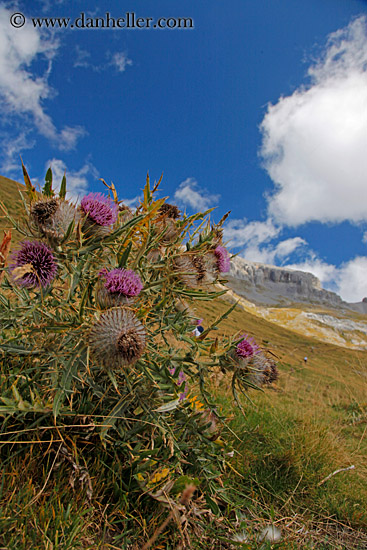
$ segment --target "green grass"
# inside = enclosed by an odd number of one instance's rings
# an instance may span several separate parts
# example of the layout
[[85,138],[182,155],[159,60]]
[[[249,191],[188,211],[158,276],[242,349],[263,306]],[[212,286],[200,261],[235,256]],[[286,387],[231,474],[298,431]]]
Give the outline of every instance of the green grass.
[[[221,325],[218,335],[247,332],[279,358],[280,379],[275,387],[264,392],[248,392],[253,403],[242,397],[245,416],[232,402],[229,377],[219,371],[212,387],[221,405],[221,412],[226,419],[222,437],[232,441],[234,455],[225,474],[213,480],[213,511],[216,506],[226,512],[227,524],[218,523],[213,512],[197,518],[197,531],[191,534],[192,548],[208,550],[241,548],[321,549],[362,549],[367,547],[367,468],[365,458],[367,451],[367,354],[323,343],[286,330],[237,308]],[[66,429],[61,433],[49,427],[24,434],[25,443],[0,444],[1,469],[0,476],[0,547],[9,550],[44,549],[51,550],[91,549],[141,549],[148,533],[162,524],[168,513],[158,503],[153,508],[144,497],[136,503],[133,516],[129,504],[130,494],[120,479],[118,460],[112,459],[97,440],[85,439],[87,462],[76,465],[54,453],[56,448],[61,453],[61,440],[72,442]],[[21,202],[14,182],[0,176],[0,197],[15,218],[21,216]],[[176,524],[172,521],[151,548],[178,549],[181,539]],[[223,313],[229,304],[220,299],[206,304],[195,304],[199,316],[204,318],[205,325]],[[270,523],[281,529],[282,539],[274,544],[258,542],[259,532]],[[229,528],[247,532],[247,543],[229,544]],[[355,465],[355,470],[342,471],[319,485],[332,472]],[[82,474],[89,473],[93,493],[88,497],[88,481]],[[7,221],[0,218],[0,228],[10,227]],[[307,365],[302,362],[305,355],[309,357]]]
[[[227,380],[224,376],[217,384],[216,391],[221,397],[224,412],[231,418],[229,425],[239,438],[232,439],[237,452],[235,468],[243,477],[239,484],[243,498],[247,497],[249,505],[261,525],[272,512],[279,525],[283,525],[282,517],[302,519],[308,525],[328,524],[330,543],[319,541],[317,548],[334,548],[338,537],[346,543],[340,548],[355,548],[348,526],[358,531],[367,529],[367,512],[364,504],[367,500],[366,467],[367,439],[366,435],[367,407],[367,356],[365,352],[353,351],[309,339],[257,318],[242,310],[235,310],[223,324],[222,330],[227,333],[237,330],[249,333],[259,342],[269,346],[279,359],[280,378],[275,388],[260,393],[252,392],[250,396],[254,404],[243,402],[246,412],[245,419],[237,408],[234,413]],[[222,300],[199,309],[200,313],[208,322],[220,314],[226,305]],[[338,473],[320,485],[321,481],[336,470],[352,466],[356,469]],[[306,366],[302,363],[305,355],[310,359]],[[360,548],[365,548],[367,538],[362,540]],[[291,541],[295,534],[290,532],[288,537]],[[286,540],[281,547],[288,548]],[[307,548],[305,540],[300,547]]]
[[[14,219],[19,220],[24,216],[24,212],[21,197],[19,191],[20,189],[25,197],[25,186],[6,177],[0,176],[0,200]],[[11,224],[4,214],[4,213],[0,208],[0,243],[2,239],[4,230],[8,230],[12,228]],[[21,240],[21,235],[12,229],[12,249],[15,244]]]

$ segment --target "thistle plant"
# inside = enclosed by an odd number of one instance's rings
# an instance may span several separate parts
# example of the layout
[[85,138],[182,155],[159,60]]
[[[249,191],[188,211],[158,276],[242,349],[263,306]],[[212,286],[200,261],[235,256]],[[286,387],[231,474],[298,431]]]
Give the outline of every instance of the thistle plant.
[[148,177],[143,199],[134,213],[120,205],[114,185],[107,186],[109,194],[91,193],[82,199],[78,208],[65,201],[66,181],[64,177],[58,196],[53,190],[51,169],[47,172],[45,186],[40,194],[36,192],[23,165],[27,194],[24,198],[25,222],[13,222],[24,238],[7,267],[2,264],[0,361],[1,359],[0,415],[3,419],[3,431],[10,421],[13,428],[9,440],[16,440],[17,434],[47,426],[56,427],[66,449],[65,456],[77,455],[87,469],[95,455],[103,454],[103,464],[112,471],[120,491],[111,498],[122,499],[121,491],[127,496],[130,507],[162,505],[180,513],[184,494],[201,494],[210,508],[217,514],[221,513],[215,500],[216,488],[214,481],[225,469],[233,454],[230,445],[216,436],[217,427],[224,424],[212,388],[211,379],[220,368],[231,375],[235,400],[239,391],[273,381],[277,368],[251,340],[215,338],[214,331],[235,306],[231,306],[197,338],[192,333],[197,317],[195,306],[199,300],[210,301],[226,293],[215,285],[230,268],[230,256],[222,242],[221,227],[226,217],[217,224],[211,224],[210,211],[187,216],[161,198],[155,199],[160,181],[151,189]]

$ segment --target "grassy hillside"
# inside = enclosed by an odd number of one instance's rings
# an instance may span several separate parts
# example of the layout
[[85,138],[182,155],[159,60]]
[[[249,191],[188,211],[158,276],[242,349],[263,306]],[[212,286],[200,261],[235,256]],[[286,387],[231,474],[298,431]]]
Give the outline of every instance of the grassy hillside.
[[[217,334],[247,333],[255,338],[259,345],[269,348],[279,361],[280,378],[275,386],[262,392],[251,391],[241,399],[244,415],[237,406],[233,407],[229,377],[219,371],[212,381],[212,390],[218,397],[225,420],[221,432],[233,441],[234,453],[233,462],[218,483],[230,488],[232,502],[226,502],[218,491],[217,503],[238,527],[239,539],[230,543],[223,533],[218,539],[217,525],[212,520],[214,547],[209,539],[194,548],[297,549],[367,549],[367,463],[367,353],[347,349],[315,340],[288,330],[255,316],[238,306],[221,324]],[[37,471],[39,451],[36,440],[29,453],[14,448],[12,459],[3,464],[0,479],[0,545],[8,550],[29,548],[24,541],[35,540],[33,548],[62,549],[86,548],[104,550],[121,548],[111,541],[115,522],[106,519],[106,490],[115,490],[115,479],[101,480],[92,472],[98,472],[98,461],[104,459],[96,456],[90,470],[95,498],[93,506],[79,492],[71,492],[66,460],[61,468],[50,477]],[[15,183],[0,176],[0,198],[15,218],[21,216],[21,204]],[[194,307],[206,326],[230,306],[223,298],[209,303],[197,302]],[[259,543],[259,534],[264,527],[272,525],[282,531],[279,541]],[[168,533],[163,533],[153,548],[167,549],[180,548],[172,545]],[[117,508],[108,514],[118,522],[124,510]],[[148,520],[139,512],[143,531]],[[0,228],[10,226],[2,217]],[[49,454],[52,471],[54,457]],[[129,550],[139,550],[131,544]]]
[[[22,201],[19,192],[20,189],[25,196],[25,186],[21,184],[3,176],[0,176],[0,200],[14,219],[19,219],[24,215]],[[11,225],[5,216],[2,210],[0,212],[0,238],[2,238],[3,230],[11,228]],[[12,231],[12,237],[13,245],[21,239],[21,235],[15,231]]]

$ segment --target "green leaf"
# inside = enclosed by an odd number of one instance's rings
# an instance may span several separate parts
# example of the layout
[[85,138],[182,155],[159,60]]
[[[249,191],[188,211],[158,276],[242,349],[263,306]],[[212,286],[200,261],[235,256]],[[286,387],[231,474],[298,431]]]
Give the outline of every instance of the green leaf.
[[61,244],[65,243],[69,238],[73,231],[75,226],[75,219],[73,219],[69,225],[69,226],[66,232],[64,237],[61,242]]
[[212,512],[216,515],[219,515],[220,511],[218,505],[210,496],[206,494],[205,497],[205,499]]
[[156,412],[158,412],[162,413],[171,411],[175,409],[176,409],[179,404],[179,399],[175,399],[175,400],[170,401],[159,407],[160,408],[155,409]]
[[42,350],[36,350],[28,349],[23,347],[10,344],[1,344],[0,349],[4,350],[5,352],[10,353],[21,355],[38,355],[42,353]]
[[124,409],[125,404],[127,399],[121,398],[100,426],[101,428],[100,436],[103,441],[105,439],[110,428],[113,427]]
[[21,159],[23,175],[26,187],[27,194],[31,201],[36,200],[37,198],[37,193],[35,188],[32,184],[30,178],[24,165],[22,159]]
[[121,256],[118,265],[119,268],[123,268],[125,267],[133,244],[131,240],[130,242]]
[[70,391],[72,382],[77,372],[78,367],[80,363],[80,357],[77,353],[76,356],[72,356],[67,362],[63,371],[62,377],[60,382],[60,386],[55,395],[53,405],[53,409],[54,419],[58,416],[62,404],[66,396]]
[[89,282],[83,292],[80,302],[79,313],[79,317],[82,321],[85,308],[89,295],[90,289],[90,287]]
[[45,184],[42,190],[44,195],[48,197],[50,197],[54,196],[54,193],[52,189],[52,184],[53,178],[52,171],[51,167],[49,167],[46,173],[45,180]]
[[150,203],[152,198],[152,197],[150,189],[150,184],[149,173],[147,173],[146,180],[146,184],[144,188],[144,204],[147,208]]
[[53,403],[53,414],[55,419],[56,419],[60,411],[64,398],[64,392],[60,389],[56,391],[55,397]]
[[59,197],[62,199],[65,199],[66,193],[66,178],[65,173],[64,173],[61,184],[59,193]]

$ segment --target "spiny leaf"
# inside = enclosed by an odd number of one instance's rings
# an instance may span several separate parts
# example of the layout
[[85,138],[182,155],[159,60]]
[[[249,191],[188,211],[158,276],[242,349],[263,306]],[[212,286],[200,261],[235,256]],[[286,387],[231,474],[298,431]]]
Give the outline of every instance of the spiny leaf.
[[132,245],[133,244],[131,240],[130,242],[121,256],[118,265],[119,268],[124,268],[126,265],[129,255],[131,251]]
[[147,173],[146,180],[146,184],[144,188],[144,206],[147,208],[149,205],[151,201],[152,197],[150,189],[150,182],[149,173]]
[[27,193],[31,201],[36,200],[37,198],[37,193],[35,188],[32,184],[30,178],[26,169],[23,163],[22,159],[21,158],[22,168],[23,174],[26,187]]
[[65,199],[66,193],[66,177],[65,173],[64,173],[61,184],[59,193],[59,197],[62,199]]
[[52,184],[53,178],[52,171],[51,167],[49,167],[46,173],[45,180],[45,184],[42,190],[44,195],[48,197],[50,197],[54,196],[54,193],[52,189]]

